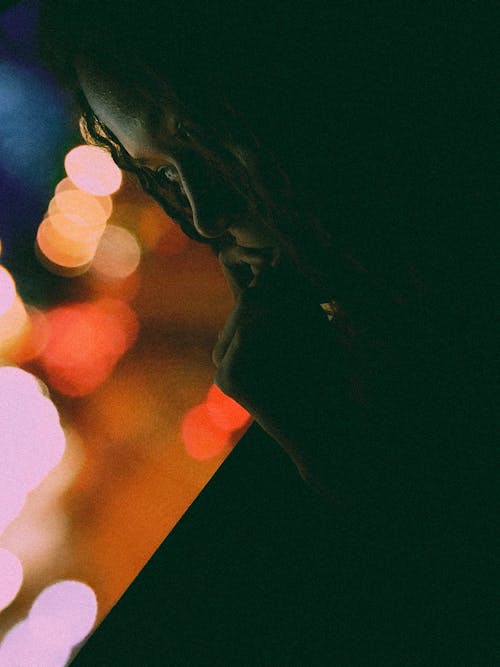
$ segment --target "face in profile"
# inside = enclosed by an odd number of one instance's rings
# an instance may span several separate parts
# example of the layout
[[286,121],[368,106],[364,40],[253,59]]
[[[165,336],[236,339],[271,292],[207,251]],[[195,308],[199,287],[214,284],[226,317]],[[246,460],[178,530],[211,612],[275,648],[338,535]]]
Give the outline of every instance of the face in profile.
[[257,249],[277,247],[279,241],[272,229],[268,203],[274,197],[261,181],[256,156],[252,149],[237,142],[231,135],[210,122],[210,127],[205,127],[193,118],[181,101],[165,82],[144,71],[135,85],[125,84],[116,76],[105,74],[92,66],[80,62],[77,68],[80,85],[90,107],[101,123],[112,133],[135,167],[147,173],[158,189],[167,188],[176,197],[178,208],[185,210],[187,221],[201,237],[212,239],[225,236],[237,246]]

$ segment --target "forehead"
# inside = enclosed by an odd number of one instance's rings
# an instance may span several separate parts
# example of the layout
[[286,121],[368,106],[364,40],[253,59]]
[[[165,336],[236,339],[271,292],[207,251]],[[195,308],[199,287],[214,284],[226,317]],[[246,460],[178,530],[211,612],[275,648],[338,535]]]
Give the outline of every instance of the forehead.
[[88,103],[100,121],[114,134],[132,158],[140,154],[153,153],[161,149],[162,138],[166,135],[165,131],[171,123],[175,127],[176,119],[182,111],[178,100],[167,84],[149,72],[145,68],[118,72],[110,68],[105,70],[88,62],[79,61],[76,66],[78,79]]

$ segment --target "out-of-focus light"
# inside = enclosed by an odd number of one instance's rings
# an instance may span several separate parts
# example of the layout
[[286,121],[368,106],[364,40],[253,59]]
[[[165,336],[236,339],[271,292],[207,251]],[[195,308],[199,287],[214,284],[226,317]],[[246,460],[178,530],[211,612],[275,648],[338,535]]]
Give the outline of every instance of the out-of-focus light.
[[92,629],[97,617],[97,598],[91,587],[79,581],[69,580],[64,580],[51,585],[44,589],[38,596],[33,604],[28,617],[28,624],[30,632],[33,636],[39,638],[42,643],[50,642],[53,647],[63,647],[70,648],[84,639]]
[[13,627],[5,636],[0,646],[0,665],[7,667],[29,667],[33,666],[54,667],[65,667],[67,664],[71,655],[71,647],[62,646],[56,647],[47,644],[39,639],[32,631],[27,620],[24,620]]
[[114,279],[124,279],[131,275],[137,268],[140,262],[141,256],[141,251],[138,243],[136,239],[129,231],[122,227],[114,225],[108,225],[105,230],[101,239],[92,263],[92,270],[106,277]]
[[74,148],[67,154],[64,163],[67,175],[77,187],[91,194],[100,196],[109,195],[117,191],[120,187],[122,180],[122,175],[120,170],[113,161],[110,155],[105,150],[94,146],[82,145]]
[[229,448],[234,446],[251,424],[253,419],[249,413],[235,401],[223,393],[214,383],[210,388],[204,402],[191,409],[184,417],[181,428],[181,436],[186,452],[192,457],[199,460],[209,459],[219,455]]
[[28,317],[23,303],[17,293],[15,284],[11,275],[4,267],[0,266],[0,356],[7,355],[24,336],[26,333],[28,325]]
[[172,255],[179,254],[185,251],[189,245],[190,241],[177,224],[173,222],[161,208],[158,204],[153,203],[144,207],[139,217],[138,224],[138,230],[142,243],[150,250],[163,255]]
[[[36,240],[38,249],[42,256],[47,259],[55,265],[72,269],[88,266],[94,257],[98,242],[98,237],[97,239],[91,235],[86,240],[81,238],[73,239],[66,235],[61,234],[61,230],[68,221],[75,229],[74,221],[68,219],[61,215],[56,215],[44,219],[38,228]],[[83,235],[88,231],[83,228]]]
[[[69,177],[67,177],[58,182],[55,191],[55,198],[61,194],[70,191],[75,191],[84,192],[77,187]],[[104,196],[90,195],[96,201],[101,205],[106,214],[106,219],[109,219],[113,210],[113,202],[111,197],[107,195]]]
[[18,558],[11,552],[0,547],[0,612],[12,603],[17,595],[22,585],[23,579],[23,568]]
[[193,458],[199,460],[206,460],[218,456],[234,444],[232,433],[218,427],[212,422],[207,409],[207,405],[203,403],[194,407],[187,412],[182,422],[181,429],[181,435],[185,450]]
[[49,329],[47,344],[39,359],[47,374],[51,385],[62,393],[73,396],[81,396],[92,392],[108,377],[117,361],[134,342],[138,331],[138,322],[134,311],[123,301],[104,298],[92,303],[77,303],[58,307],[46,313]]
[[9,356],[11,361],[17,364],[23,364],[34,359],[41,354],[46,345],[48,333],[48,325],[44,313],[29,305],[27,309],[29,320],[29,325],[27,328],[26,334]]
[[210,388],[206,400],[207,412],[213,424],[224,430],[231,431],[236,431],[248,425],[252,422],[252,416],[237,402],[225,394],[214,384]]
[[[0,405],[0,442],[2,454],[2,466],[0,470],[0,482],[8,492],[11,502],[18,502],[18,497],[22,492],[26,493],[38,486],[47,473],[59,463],[65,450],[65,436],[59,421],[59,415],[52,401],[41,393],[39,384],[35,390],[32,375],[16,369],[25,375],[13,374],[9,367],[2,367],[0,371],[0,394],[2,398]],[[18,489],[19,493],[13,495],[13,489]]]
[[100,232],[108,219],[112,211],[112,199],[108,197],[110,203],[102,205],[100,200],[104,200],[104,197],[98,198],[77,188],[71,190],[69,189],[55,194],[50,203],[48,211],[49,216],[59,213],[69,217],[73,217],[86,223],[87,228],[90,230],[94,228]]

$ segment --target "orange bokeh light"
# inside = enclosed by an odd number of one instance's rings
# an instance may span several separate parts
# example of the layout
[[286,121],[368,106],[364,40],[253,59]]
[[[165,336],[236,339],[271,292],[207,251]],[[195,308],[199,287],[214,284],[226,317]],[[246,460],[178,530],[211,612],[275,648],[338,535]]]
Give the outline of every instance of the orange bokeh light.
[[60,213],[71,218],[73,217],[80,221],[84,222],[89,230],[93,228],[100,231],[110,216],[112,211],[112,200],[108,196],[108,204],[101,204],[102,200],[106,201],[104,197],[100,198],[96,197],[76,188],[72,190],[66,190],[55,195],[50,202],[48,212],[49,216]]
[[[44,219],[38,229],[36,240],[38,248],[44,257],[54,264],[62,267],[73,268],[84,267],[93,259],[98,243],[98,239],[93,238],[91,233],[90,238],[85,241],[72,239],[66,235],[60,234],[65,225],[76,227],[74,221],[61,215],[56,215]],[[83,225],[82,225],[81,237],[86,231]]]
[[64,163],[67,175],[77,187],[92,195],[104,196],[112,194],[120,188],[122,180],[122,175],[120,170],[113,161],[109,153],[103,149],[95,146],[81,145],[72,149],[66,156]]
[[92,392],[107,379],[117,361],[134,342],[138,331],[138,321],[134,312],[124,301],[103,298],[91,303],[76,303],[58,307],[46,313],[49,330],[47,344],[39,358],[52,386],[62,393],[73,396],[81,396]]
[[[60,194],[70,191],[76,191],[84,192],[77,187],[69,177],[66,177],[58,183],[55,189],[55,199]],[[105,212],[108,220],[113,211],[113,199],[108,195],[103,196],[91,195],[93,199],[99,203]]]
[[29,321],[27,313],[23,303],[17,293],[14,280],[11,275],[4,267],[0,266],[0,355],[8,356],[24,338],[27,333],[29,326]]

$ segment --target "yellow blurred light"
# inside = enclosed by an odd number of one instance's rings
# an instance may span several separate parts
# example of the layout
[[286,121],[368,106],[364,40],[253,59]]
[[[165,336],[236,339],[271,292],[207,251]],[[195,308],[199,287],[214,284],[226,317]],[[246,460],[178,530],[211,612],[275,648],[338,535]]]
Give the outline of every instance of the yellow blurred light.
[[[91,262],[95,254],[99,239],[91,238],[84,241],[71,239],[61,234],[60,231],[67,219],[62,223],[56,219],[64,216],[51,216],[43,220],[38,229],[36,240],[38,249],[43,256],[55,265],[63,267],[74,268],[84,267]],[[80,236],[84,236],[83,232]]]
[[97,598],[91,587],[79,581],[69,580],[64,580],[51,585],[44,589],[38,596],[33,604],[28,617],[28,626],[33,636],[38,637],[45,643],[49,637],[53,647],[65,647],[70,648],[84,639],[93,628],[97,615]]
[[59,213],[82,220],[91,228],[100,229],[105,223],[111,214],[112,210],[112,201],[110,197],[104,198],[105,197],[98,198],[79,189],[76,188],[72,190],[67,190],[55,194],[49,205],[48,214],[53,215]]
[[13,553],[0,547],[0,612],[11,604],[17,595],[22,585],[23,579],[23,569],[20,561]]
[[120,279],[124,279],[134,273],[140,263],[141,255],[141,250],[136,239],[129,231],[122,227],[114,225],[108,225],[105,230],[98,246],[92,265],[92,270],[106,277]]
[[113,161],[109,153],[103,149],[95,146],[82,145],[74,148],[66,155],[65,164],[66,173],[76,186],[87,193],[100,196],[109,195],[115,192],[121,187],[122,175],[120,170]]
[[[60,181],[57,185],[55,189],[55,197],[65,192],[74,191],[85,192],[77,187],[68,176]],[[111,216],[113,209],[113,203],[112,199],[109,195],[101,196],[94,195],[90,195],[93,199],[99,203],[106,213],[107,219]]]
[[29,319],[23,303],[17,293],[15,284],[11,275],[4,267],[0,266],[0,356],[8,356],[9,354],[25,335],[29,326]]

